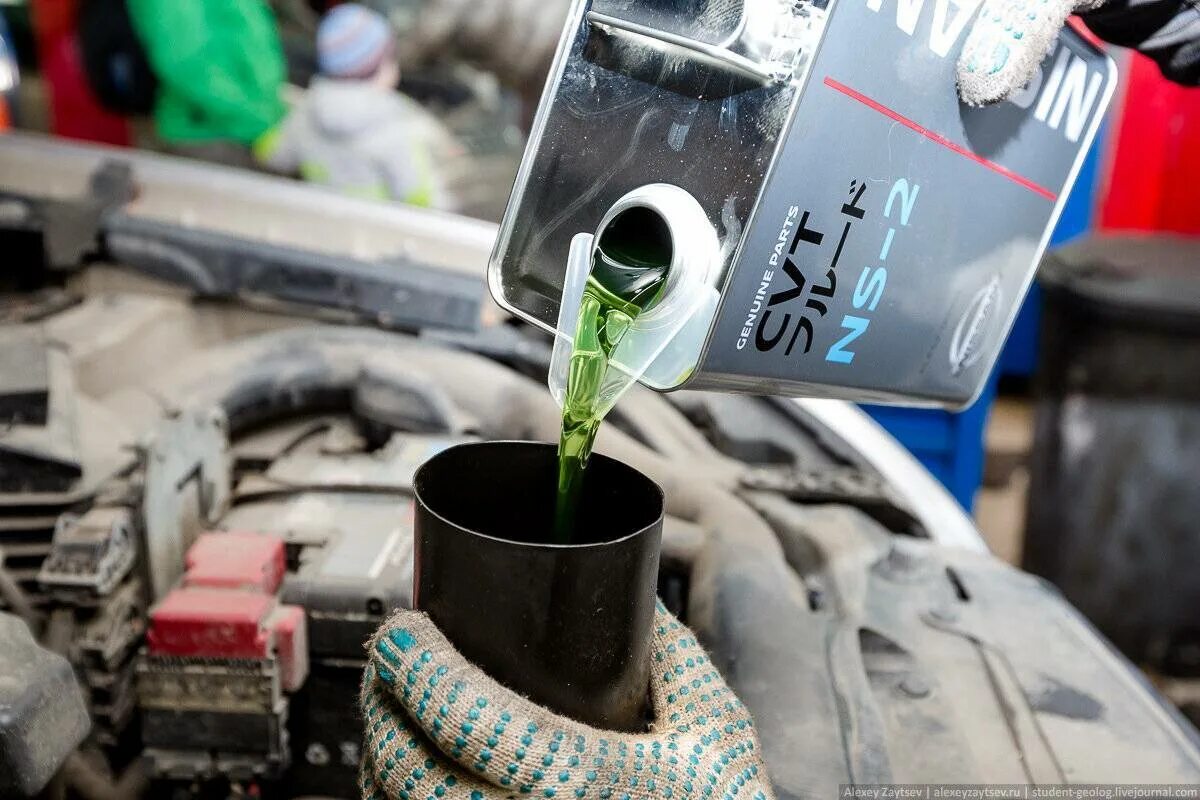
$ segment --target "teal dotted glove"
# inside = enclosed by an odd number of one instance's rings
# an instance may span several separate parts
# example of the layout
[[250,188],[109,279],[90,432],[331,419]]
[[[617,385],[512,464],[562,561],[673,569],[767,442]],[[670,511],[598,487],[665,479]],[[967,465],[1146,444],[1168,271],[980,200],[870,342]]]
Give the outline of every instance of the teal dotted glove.
[[1096,9],[1106,0],[984,0],[983,6],[969,32],[957,65],[957,79],[960,98],[969,105],[978,106],[1000,101],[1016,93],[1032,79],[1038,66],[1048,53],[1058,33],[1071,13]]
[[478,800],[527,796],[534,800],[774,800],[749,713],[728,687],[690,630],[658,605],[650,692],[655,721],[649,734],[623,734],[595,729],[543,709],[494,681],[460,655],[424,613],[401,610],[382,625],[368,644],[369,662],[365,670],[360,701],[365,727],[361,782],[364,800]]

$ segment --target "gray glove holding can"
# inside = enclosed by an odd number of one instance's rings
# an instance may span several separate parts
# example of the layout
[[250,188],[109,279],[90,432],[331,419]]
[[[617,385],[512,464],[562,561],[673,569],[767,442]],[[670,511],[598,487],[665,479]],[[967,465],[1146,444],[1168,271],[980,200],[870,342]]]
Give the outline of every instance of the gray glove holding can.
[[1200,14],[1193,0],[1003,0],[985,0],[968,35],[957,65],[957,79],[960,98],[969,105],[985,105],[1006,99],[1028,84],[1071,13],[1080,13],[1090,29],[1106,41],[1139,50],[1156,61],[1166,77],[1176,82],[1193,85],[1200,82]]

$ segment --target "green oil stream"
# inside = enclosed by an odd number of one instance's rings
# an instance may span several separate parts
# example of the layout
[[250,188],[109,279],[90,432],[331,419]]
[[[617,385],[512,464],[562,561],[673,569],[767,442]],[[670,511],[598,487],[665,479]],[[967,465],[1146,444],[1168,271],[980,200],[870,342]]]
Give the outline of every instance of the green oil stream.
[[673,254],[669,233],[661,217],[646,208],[633,208],[617,216],[601,235],[594,254],[591,271],[585,285],[576,326],[562,411],[562,424],[558,454],[558,478],[555,523],[556,541],[564,544],[572,542],[575,518],[588,460],[603,416],[600,395],[611,356],[638,316],[659,300]]

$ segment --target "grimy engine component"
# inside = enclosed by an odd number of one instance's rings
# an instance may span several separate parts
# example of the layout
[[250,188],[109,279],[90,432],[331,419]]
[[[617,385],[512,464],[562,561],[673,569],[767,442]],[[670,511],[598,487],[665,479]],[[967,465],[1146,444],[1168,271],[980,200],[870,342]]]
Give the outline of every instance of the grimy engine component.
[[284,539],[267,534],[227,531],[203,533],[186,553],[187,570],[180,583],[151,609],[146,644],[137,662],[137,691],[145,753],[152,772],[157,777],[186,780],[223,775],[239,780],[280,776],[288,767],[287,717],[289,697],[303,687],[309,668],[307,629],[303,607],[280,603],[278,593],[286,567]]
[[[559,310],[578,303],[572,249],[586,248],[629,213],[656,213],[673,236],[674,252],[662,306],[685,309],[688,320],[644,315],[645,328],[672,331],[649,365],[631,364],[630,375],[659,390],[694,388],[959,406],[976,396],[995,360],[1115,85],[1113,62],[1071,28],[1065,29],[1030,85],[1010,100],[987,108],[967,108],[957,100],[953,66],[979,0],[769,0],[741,3],[578,0],[568,20],[490,263],[489,283],[500,305],[562,338],[570,338]],[[671,292],[688,293],[684,305],[669,303]]]
[[97,604],[112,593],[133,567],[136,557],[136,542],[133,536],[130,509],[119,507],[94,507],[83,515],[63,514],[57,519],[51,551],[39,570],[38,580],[45,592],[67,603],[86,603]]
[[35,795],[45,786],[67,757],[88,733],[89,721],[83,698],[66,659],[39,646],[25,622],[15,615],[0,612],[0,674],[5,678],[0,684],[0,797],[11,798]]

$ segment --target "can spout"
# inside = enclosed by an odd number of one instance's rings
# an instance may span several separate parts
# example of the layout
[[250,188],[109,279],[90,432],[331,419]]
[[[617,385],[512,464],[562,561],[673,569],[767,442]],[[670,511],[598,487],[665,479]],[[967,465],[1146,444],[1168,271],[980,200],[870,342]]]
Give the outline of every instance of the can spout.
[[601,230],[597,239],[589,281],[596,288],[602,290],[614,300],[636,306],[639,311],[651,308],[660,298],[671,265],[674,249],[670,228],[659,213],[647,206],[635,206],[622,211]]
[[628,312],[610,314],[603,335],[611,347],[606,348],[598,413],[604,414],[633,382],[640,380],[658,389],[670,388],[684,381],[698,362],[707,330],[719,298],[715,286],[721,253],[716,231],[698,202],[686,191],[670,184],[647,184],[624,195],[605,214],[594,234],[580,232],[572,240],[561,301],[548,383],[560,407],[565,401],[571,358],[585,291],[608,307]]

